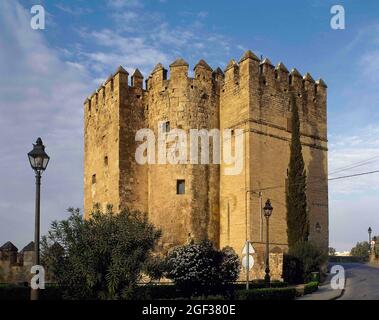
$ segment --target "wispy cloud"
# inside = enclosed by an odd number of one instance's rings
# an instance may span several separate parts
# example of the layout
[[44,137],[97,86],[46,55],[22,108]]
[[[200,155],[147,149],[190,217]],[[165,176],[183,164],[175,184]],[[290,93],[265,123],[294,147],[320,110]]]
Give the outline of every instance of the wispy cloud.
[[116,8],[118,9],[127,7],[128,8],[138,8],[143,7],[142,1],[138,0],[107,0],[107,4],[111,7]]
[[77,6],[76,4],[74,7],[72,7],[66,4],[61,3],[57,3],[56,5],[55,3],[55,7],[64,12],[71,15],[78,16],[80,15],[92,13],[94,11],[90,8]]
[[42,137],[47,147],[47,152],[52,156],[49,168],[43,177],[42,194],[42,231],[45,232],[51,220],[65,217],[65,208],[70,205],[82,207],[82,150],[80,142],[82,138],[82,102],[90,89],[88,85],[90,79],[83,68],[76,62],[67,62],[60,59],[60,53],[50,48],[44,38],[44,31],[35,31],[30,28],[30,13],[16,1],[0,1],[0,27],[1,31],[0,42],[0,73],[8,76],[0,78],[0,135],[4,141],[11,141],[12,149],[0,158],[3,175],[2,181],[8,181],[0,184],[0,243],[10,239],[20,246],[25,245],[33,238],[34,176],[26,158],[26,153],[31,150],[33,144],[38,136]]
[[[351,175],[364,172],[379,170],[379,126],[369,126],[360,130],[354,136],[348,136],[340,135],[331,137],[329,159],[329,166],[330,178],[335,178],[341,176]],[[379,190],[379,174],[376,174],[347,179],[330,182],[330,189],[334,196],[343,195],[358,196],[367,193],[367,191],[374,192]]]
[[[231,47],[231,41],[223,35],[208,31],[196,18],[191,25],[171,25],[161,13],[141,9],[131,3],[122,1],[110,4],[115,9],[109,13],[115,20],[115,27],[97,30],[79,30],[83,40],[88,42],[94,49],[89,52],[85,50],[78,51],[78,56],[84,61],[80,63],[86,64],[88,68],[101,74],[101,78],[106,77],[108,73],[121,63],[129,69],[138,67],[147,75],[158,62],[168,64],[178,56],[182,56],[186,59],[198,59],[203,58],[215,61],[226,61]],[[193,15],[199,20],[206,18],[207,12],[203,11]],[[124,6],[130,6],[126,10]]]

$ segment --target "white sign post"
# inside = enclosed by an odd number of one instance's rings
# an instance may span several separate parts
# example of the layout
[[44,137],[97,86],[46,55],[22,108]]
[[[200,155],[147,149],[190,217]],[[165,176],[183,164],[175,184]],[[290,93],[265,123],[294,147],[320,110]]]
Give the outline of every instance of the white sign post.
[[254,264],[254,259],[252,255],[250,255],[255,253],[255,252],[250,240],[247,240],[243,248],[242,253],[242,265],[244,269],[245,267],[246,273],[246,289],[249,290],[249,273],[252,268],[253,268]]

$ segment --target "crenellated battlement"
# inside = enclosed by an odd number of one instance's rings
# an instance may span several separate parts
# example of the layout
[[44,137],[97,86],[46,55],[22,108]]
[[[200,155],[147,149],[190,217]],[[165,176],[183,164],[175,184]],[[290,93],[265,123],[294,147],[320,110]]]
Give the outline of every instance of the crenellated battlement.
[[129,81],[129,73],[121,66],[119,66],[114,74],[110,74],[104,83],[101,83],[97,89],[91,95],[87,97],[84,103],[85,109],[90,117],[93,111],[99,111],[99,108],[103,107],[109,102],[118,97],[115,97],[121,93],[125,95],[129,95],[133,98],[140,98],[143,93],[144,89],[143,88],[144,78],[142,74],[139,69],[135,69],[135,70]]
[[236,90],[243,79],[251,79],[256,82],[254,84],[262,90],[276,90],[295,93],[300,97],[305,93],[311,101],[317,100],[317,95],[322,95],[326,94],[326,83],[321,79],[315,81],[309,73],[305,73],[304,77],[295,67],[289,72],[286,66],[280,61],[275,67],[267,57],[262,62],[252,51],[248,50],[242,56],[238,63],[232,58],[223,71],[219,67],[214,71],[202,58],[194,67],[194,78],[188,77],[189,64],[181,58],[176,59],[169,67],[169,72],[160,62],[156,65],[149,76],[145,81],[145,88],[143,88],[144,78],[141,72],[136,68],[129,82],[129,73],[121,66],[118,67],[115,73],[110,75],[104,83],[100,84],[97,90],[90,95],[86,100],[84,104],[89,111],[98,110],[100,106],[105,104],[108,100],[114,98],[114,92],[115,88],[119,91],[119,84],[115,82],[115,78],[121,75],[124,85],[120,89],[131,94],[136,92],[141,95],[139,88],[145,91],[153,91],[160,92],[168,87],[182,87],[186,85],[192,85],[196,82],[211,83],[219,90]]
[[[266,57],[262,62],[252,51],[248,50],[241,58],[238,64],[233,58],[230,61],[224,70],[225,74],[225,86],[230,87],[234,85],[238,86],[241,78],[246,77],[248,73],[251,79],[255,79],[258,83],[254,84],[262,87],[267,86],[271,88],[279,88],[284,91],[287,92],[291,91],[300,93],[305,91],[312,95],[325,92],[326,86],[322,79],[316,82],[308,72],[303,77],[295,67],[289,72],[286,66],[281,62],[274,66],[271,61]],[[249,64],[249,68],[241,68],[245,64]]]

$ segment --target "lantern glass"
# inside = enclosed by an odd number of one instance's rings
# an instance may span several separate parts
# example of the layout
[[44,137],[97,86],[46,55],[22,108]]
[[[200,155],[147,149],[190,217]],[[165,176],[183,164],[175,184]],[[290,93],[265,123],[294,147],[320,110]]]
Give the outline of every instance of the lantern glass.
[[269,199],[266,202],[264,209],[263,207],[265,217],[267,217],[267,218],[271,216],[273,209],[271,205],[271,203]]
[[28,156],[30,164],[33,170],[38,171],[40,172],[45,170],[46,169],[50,159],[48,155],[46,154],[44,145],[43,144],[41,138],[38,138],[36,144],[33,145],[33,150],[28,153]]

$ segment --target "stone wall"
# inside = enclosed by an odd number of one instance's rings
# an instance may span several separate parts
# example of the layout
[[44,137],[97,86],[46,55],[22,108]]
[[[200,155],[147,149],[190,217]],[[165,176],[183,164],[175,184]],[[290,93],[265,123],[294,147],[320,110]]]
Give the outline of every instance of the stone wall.
[[33,264],[34,255],[33,246],[34,246],[33,242],[29,243],[24,249],[19,252],[17,248],[10,242],[8,242],[1,247],[0,248],[0,283],[17,283],[29,281],[32,276],[30,272]]

